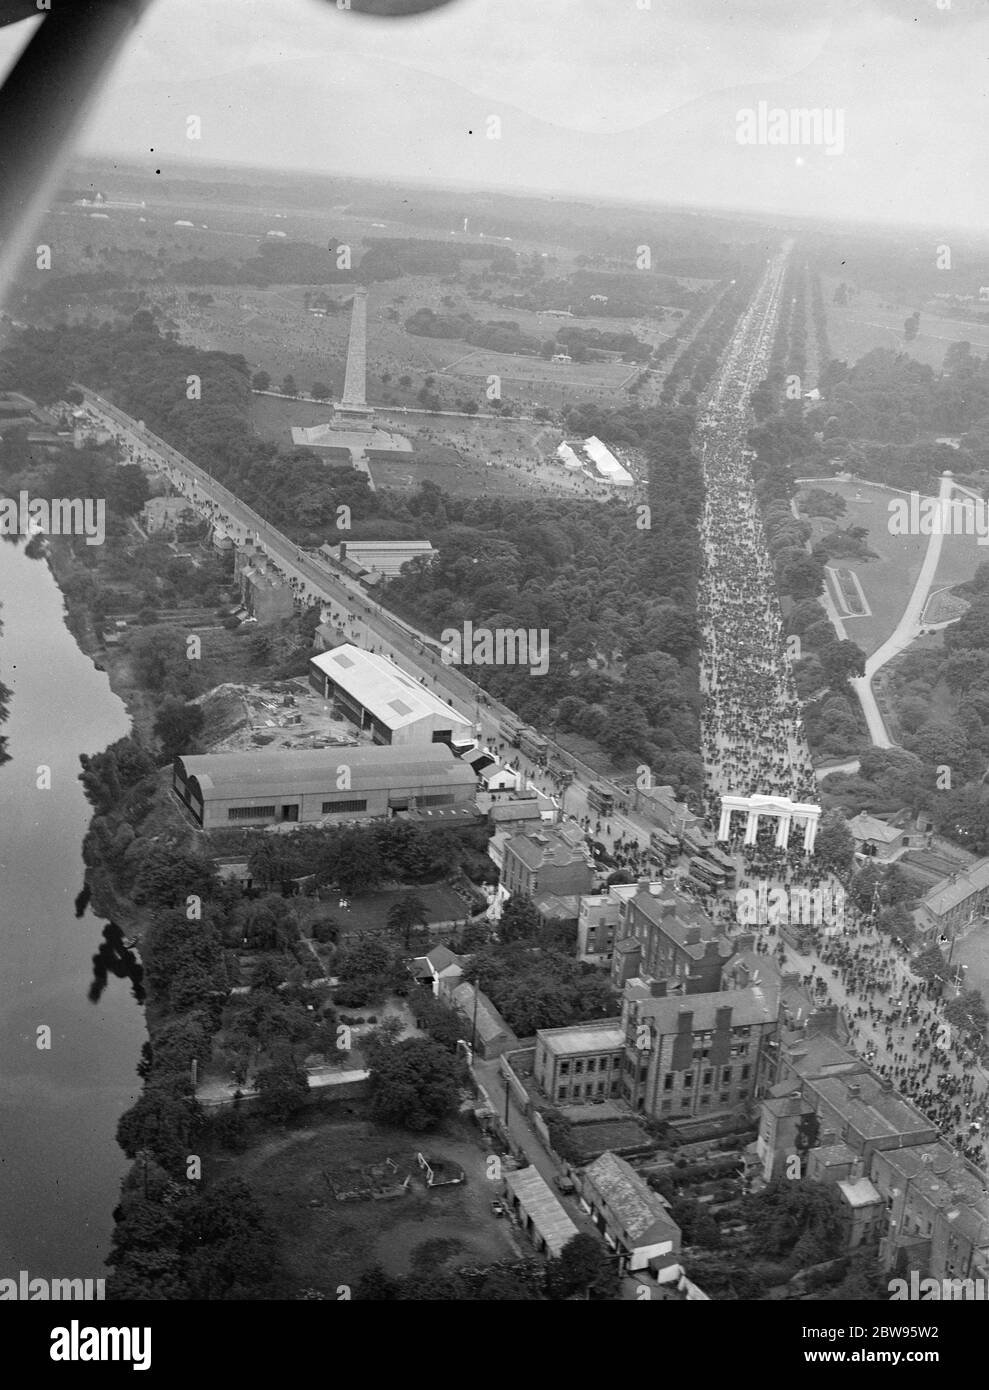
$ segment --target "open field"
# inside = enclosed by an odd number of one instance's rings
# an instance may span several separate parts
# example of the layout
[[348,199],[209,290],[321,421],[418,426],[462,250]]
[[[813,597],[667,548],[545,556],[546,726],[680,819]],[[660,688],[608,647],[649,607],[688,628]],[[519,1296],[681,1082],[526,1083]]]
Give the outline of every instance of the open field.
[[979,989],[989,1006],[989,923],[984,919],[963,938],[956,942],[952,955],[952,967],[963,964],[966,968],[963,984],[967,988]]
[[388,911],[395,903],[403,900],[413,892],[421,899],[429,921],[464,920],[470,909],[464,898],[445,883],[378,891],[346,899],[347,907],[340,907],[335,899],[328,899],[326,905],[330,915],[341,925],[341,935],[380,931],[386,928]]
[[959,319],[933,316],[922,309],[918,336],[909,343],[904,340],[903,323],[918,306],[912,303],[890,305],[890,300],[869,290],[859,290],[846,307],[833,304],[833,293],[840,280],[822,277],[822,290],[827,311],[828,333],[833,357],[852,363],[876,347],[883,347],[905,354],[940,371],[946,349],[952,342],[969,341],[976,352],[989,351],[989,324],[969,323]]
[[[835,567],[856,573],[872,615],[843,617],[849,639],[858,644],[870,656],[895,629],[915,584],[927,548],[928,536],[890,536],[888,501],[902,495],[865,483],[830,480],[818,485],[845,498],[848,508],[839,521],[840,527],[861,526],[867,529],[866,545],[881,558],[867,561],[844,558],[835,561]],[[945,536],[931,592],[971,579],[979,565],[989,560],[989,548],[979,545],[976,536]],[[814,518],[812,539],[816,541],[831,527]],[[929,644],[940,645],[939,635]]]
[[[276,1297],[296,1297],[304,1288],[315,1288],[334,1301],[340,1284],[352,1286],[368,1266],[379,1261],[392,1276],[404,1276],[422,1262],[415,1253],[426,1242],[447,1241],[443,1249],[430,1245],[434,1270],[441,1260],[447,1269],[462,1264],[483,1264],[515,1255],[508,1222],[493,1215],[489,1206],[498,1186],[485,1176],[485,1151],[467,1126],[452,1123],[439,1133],[421,1136],[358,1119],[340,1117],[272,1138],[243,1156],[224,1156],[214,1162],[219,1174],[242,1176],[250,1185],[279,1233],[280,1253],[287,1270],[285,1287],[276,1291]],[[332,1196],[322,1171],[394,1160],[401,1166],[414,1166],[416,1150],[456,1162],[466,1171],[467,1181],[461,1185],[430,1190],[414,1178],[409,1194],[391,1199],[339,1203]]]

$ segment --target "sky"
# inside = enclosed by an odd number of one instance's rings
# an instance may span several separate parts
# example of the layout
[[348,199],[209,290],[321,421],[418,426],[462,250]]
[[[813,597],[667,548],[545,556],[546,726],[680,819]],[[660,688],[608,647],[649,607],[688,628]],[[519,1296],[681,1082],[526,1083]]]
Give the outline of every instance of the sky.
[[[391,22],[337,11],[337,0],[155,0],[121,58],[79,138],[80,151],[121,156],[166,175],[188,160],[450,183],[805,215],[984,228],[989,208],[986,101],[989,78],[989,0],[459,0],[429,15]],[[762,104],[767,117],[773,110],[818,112],[825,123],[815,143],[780,127],[785,143],[767,143],[768,124],[753,127],[757,143],[740,143],[748,113]],[[29,30],[22,24],[0,32],[0,63],[9,60]],[[188,117],[199,116],[201,139],[188,139]]]

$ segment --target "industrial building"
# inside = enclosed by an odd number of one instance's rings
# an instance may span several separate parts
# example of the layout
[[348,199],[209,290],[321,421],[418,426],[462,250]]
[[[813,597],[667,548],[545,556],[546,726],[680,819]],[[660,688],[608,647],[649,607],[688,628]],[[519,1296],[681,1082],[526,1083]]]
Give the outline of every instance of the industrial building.
[[335,547],[324,545],[319,549],[333,562],[343,565],[359,575],[371,575],[375,578],[393,578],[399,575],[404,564],[417,559],[431,561],[438,553],[428,540],[414,541],[346,541]]
[[418,746],[442,743],[461,748],[475,744],[473,723],[383,655],[365,651],[351,644],[345,644],[311,657],[309,665],[310,685],[362,731],[370,732],[375,743],[387,745]]
[[476,783],[473,771],[443,745],[400,749],[363,747],[186,755],[175,758],[172,789],[200,827],[207,830],[233,825],[304,824],[381,819],[398,812],[436,807],[459,808],[472,806]]

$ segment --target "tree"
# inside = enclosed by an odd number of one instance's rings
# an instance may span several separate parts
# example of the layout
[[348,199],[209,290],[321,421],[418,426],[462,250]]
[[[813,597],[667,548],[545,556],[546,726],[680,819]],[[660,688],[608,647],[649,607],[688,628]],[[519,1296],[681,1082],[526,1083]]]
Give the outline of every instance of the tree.
[[932,944],[920,952],[911,964],[911,968],[916,975],[929,982],[936,982],[942,985],[948,978],[948,968],[942,952],[936,944]]
[[459,1105],[462,1068],[440,1045],[430,1039],[412,1038],[378,1050],[371,1065],[369,1079],[372,1114],[376,1120],[403,1126],[414,1131],[429,1129],[456,1113]]
[[865,653],[852,641],[844,640],[829,643],[818,654],[827,682],[832,689],[839,689],[847,684],[850,678],[863,676],[865,671]]
[[354,1289],[353,1296],[356,1301],[395,1301],[400,1297],[401,1283],[389,1276],[380,1264],[376,1263],[368,1267],[361,1276]]
[[271,376],[266,370],[258,370],[252,377],[251,382],[252,388],[258,391],[267,391],[271,385]]
[[618,1295],[619,1278],[615,1263],[599,1239],[588,1233],[578,1233],[563,1246],[559,1257],[548,1262],[546,1272],[546,1291],[549,1298],[555,1300],[565,1299],[579,1292],[590,1298],[601,1300],[614,1299]]
[[984,1000],[979,989],[970,989],[963,992],[945,1005],[945,1016],[948,1022],[965,1034],[972,1035],[979,1041],[984,1037],[989,1018]]
[[498,925],[498,935],[502,942],[532,941],[539,932],[540,920],[537,910],[529,897],[513,895],[505,903]]
[[289,1057],[285,1057],[258,1071],[255,1085],[260,1094],[259,1109],[265,1117],[277,1123],[287,1123],[307,1102],[309,1093],[307,1073]]
[[159,740],[164,761],[169,764],[178,756],[196,752],[197,740],[204,726],[204,714],[201,706],[175,699],[165,701],[158,711],[153,727],[155,735]]
[[310,389],[310,394],[314,399],[322,401],[328,399],[332,393],[331,388],[324,382],[318,381],[313,383]]
[[407,893],[389,908],[387,918],[389,928],[402,936],[404,948],[409,951],[412,931],[417,926],[423,928],[427,925],[428,912],[421,899],[415,893]]
[[853,835],[840,812],[832,811],[822,815],[815,842],[814,853],[816,858],[830,870],[843,877],[849,873],[854,863],[855,844]]
[[293,375],[290,373],[284,377],[281,388],[281,393],[290,396],[298,396],[298,388]]

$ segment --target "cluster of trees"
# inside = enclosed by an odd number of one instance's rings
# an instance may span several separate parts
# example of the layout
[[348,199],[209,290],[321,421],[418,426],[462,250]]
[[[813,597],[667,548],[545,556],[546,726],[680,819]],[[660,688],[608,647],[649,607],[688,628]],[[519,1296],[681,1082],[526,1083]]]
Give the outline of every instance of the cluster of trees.
[[548,309],[569,311],[576,317],[662,318],[666,309],[672,305],[677,313],[708,301],[707,291],[691,291],[672,276],[655,271],[593,270],[583,267],[568,276],[542,280],[523,294],[499,300],[502,305],[536,312]]
[[501,352],[534,355],[539,353],[541,344],[539,339],[523,332],[516,321],[482,321],[467,313],[439,315],[429,308],[420,308],[406,319],[405,328],[408,333],[419,336],[462,340],[474,346]]
[[253,880],[267,886],[285,887],[294,879],[313,873],[319,885],[334,885],[347,894],[360,890],[369,891],[388,881],[424,883],[448,878],[462,868],[468,868],[472,877],[485,871],[489,878],[494,868],[486,861],[486,833],[474,827],[429,827],[398,819],[361,826],[323,830],[305,826],[287,838],[247,832],[243,842],[248,851],[248,867]]
[[107,1283],[107,1298],[119,1300],[252,1300],[271,1297],[279,1274],[276,1233],[247,1184],[237,1178],[210,1183],[180,1181],[146,1155],[141,1155],[124,1180],[120,1204],[115,1211],[116,1226],[107,1263],[112,1271]]
[[963,434],[989,415],[989,365],[984,358],[973,355],[969,342],[957,342],[949,346],[940,372],[892,349],[876,348],[860,357],[854,366],[832,359],[823,366],[820,385],[826,402],[808,415],[815,428],[823,428],[826,439],[864,440],[886,445],[909,445],[939,434]]
[[609,443],[634,431],[648,459],[651,526],[641,530],[626,505],[450,498],[424,483],[415,503],[440,554],[427,566],[413,562],[385,589],[387,601],[406,617],[437,633],[467,621],[493,628],[545,628],[551,636],[549,673],[535,681],[526,667],[480,666],[471,673],[493,694],[540,728],[554,724],[597,742],[614,760],[650,764],[656,777],[678,786],[699,787],[696,589],[699,556],[696,530],[703,488],[691,444],[689,416],[660,409],[609,413],[583,406],[569,415],[578,428],[596,427]]
[[532,1036],[540,1028],[562,1027],[588,1019],[610,1016],[617,1008],[615,995],[609,983],[599,972],[564,952],[518,943],[485,946],[472,957],[465,978],[476,983],[491,1000],[518,1037]]
[[[23,329],[0,353],[0,389],[25,390],[45,404],[65,398],[71,380],[78,379],[104,393],[214,475],[272,522],[302,540],[323,540],[328,529],[336,527],[339,506],[347,505],[355,523],[386,510],[368,486],[366,477],[348,465],[326,465],[305,449],[280,457],[276,445],[257,439],[250,425],[251,377],[243,356],[203,351],[177,343],[174,335],[162,334],[150,312],[142,309],[128,323],[60,325],[52,330]],[[188,399],[188,377],[199,377],[200,400]]]
[[709,314],[700,324],[693,336],[673,363],[663,382],[660,399],[663,404],[678,404],[692,410],[717,370],[721,355],[736,328],[739,317],[751,299],[755,286],[755,277],[749,272],[727,286]]
[[580,353],[593,358],[596,354],[617,352],[627,361],[648,361],[652,350],[649,344],[638,338],[631,331],[608,331],[595,328],[584,329],[571,325],[564,325],[557,330],[556,339],[563,349],[577,360]]

